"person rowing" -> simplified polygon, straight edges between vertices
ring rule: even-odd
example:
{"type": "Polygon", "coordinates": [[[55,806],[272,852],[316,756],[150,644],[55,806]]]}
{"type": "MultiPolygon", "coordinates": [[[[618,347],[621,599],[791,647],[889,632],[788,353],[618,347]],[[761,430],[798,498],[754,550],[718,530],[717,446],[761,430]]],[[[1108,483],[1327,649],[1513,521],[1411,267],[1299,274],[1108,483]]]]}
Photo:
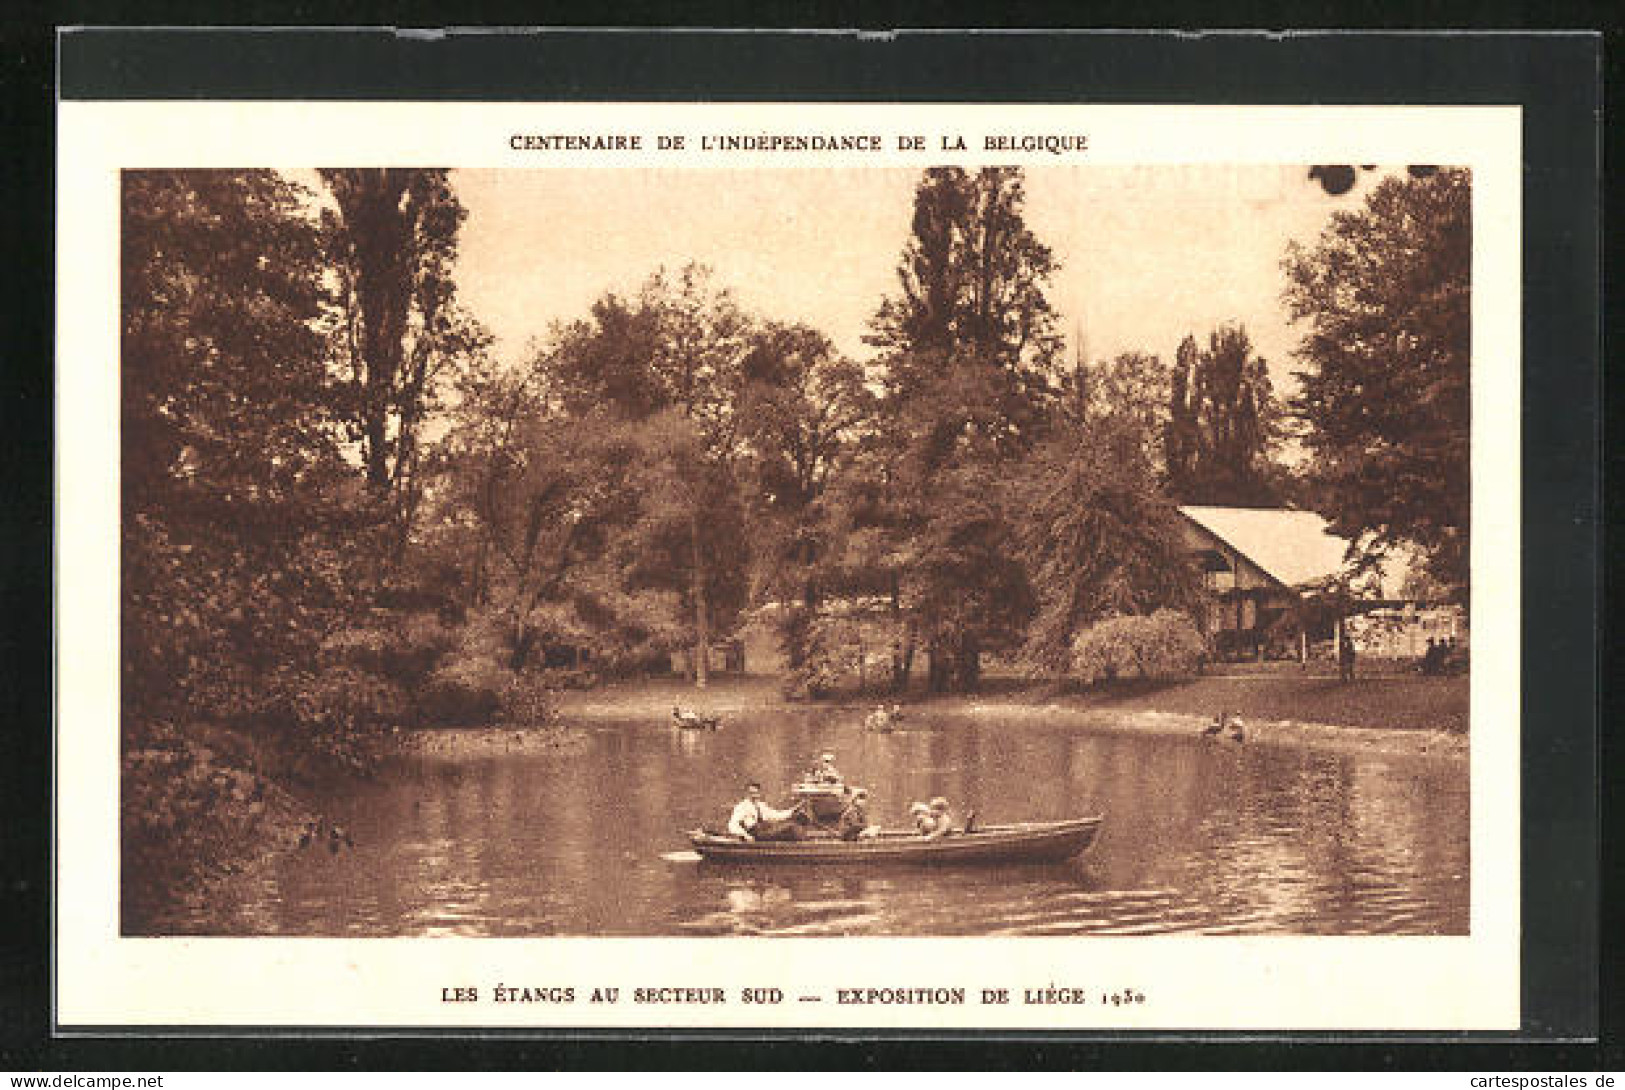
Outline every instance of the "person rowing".
{"type": "Polygon", "coordinates": [[[738,802],[731,813],[727,829],[730,834],[741,839],[758,841],[799,840],[803,831],[796,819],[797,809],[780,810],[763,803],[760,783],[753,781],[747,784],[745,797],[738,802]]]}
{"type": "Polygon", "coordinates": [[[673,720],[676,726],[682,729],[717,730],[720,725],[720,717],[715,715],[705,715],[690,709],[685,709],[679,706],[674,706],[672,714],[673,720]]]}

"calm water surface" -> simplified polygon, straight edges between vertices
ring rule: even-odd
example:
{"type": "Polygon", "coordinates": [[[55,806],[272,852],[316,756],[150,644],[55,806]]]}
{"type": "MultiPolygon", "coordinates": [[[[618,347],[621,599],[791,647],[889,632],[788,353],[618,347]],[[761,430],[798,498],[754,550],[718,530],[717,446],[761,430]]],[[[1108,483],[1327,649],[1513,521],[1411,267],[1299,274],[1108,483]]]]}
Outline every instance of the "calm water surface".
{"type": "Polygon", "coordinates": [[[649,720],[583,724],[573,745],[549,752],[505,752],[502,732],[441,734],[373,782],[332,790],[318,805],[355,835],[353,851],[293,850],[263,874],[164,924],[171,933],[395,936],[682,935],[1305,933],[1464,934],[1468,928],[1468,804],[1465,766],[1442,760],[1341,754],[961,718],[934,724],[926,714],[891,735],[864,733],[858,712],[793,712],[737,717],[718,733],[683,732],[649,720]],[[741,867],[698,862],[687,850],[683,829],[722,824],[745,779],[759,778],[775,798],[823,748],[833,748],[849,781],[871,787],[883,823],[902,824],[909,801],[941,794],[989,822],[1106,815],[1096,846],[1070,863],[945,869],[741,867]]]}

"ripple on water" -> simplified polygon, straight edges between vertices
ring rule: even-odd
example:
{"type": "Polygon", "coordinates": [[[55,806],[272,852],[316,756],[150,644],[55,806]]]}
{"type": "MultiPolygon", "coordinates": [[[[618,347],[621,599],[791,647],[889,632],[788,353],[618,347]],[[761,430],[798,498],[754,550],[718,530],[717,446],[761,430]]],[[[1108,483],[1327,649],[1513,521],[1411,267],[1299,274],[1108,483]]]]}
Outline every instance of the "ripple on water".
{"type": "Polygon", "coordinates": [[[848,914],[833,918],[807,921],[767,928],[761,933],[778,936],[845,935],[872,932],[882,917],[880,913],[871,913],[848,914]]]}
{"type": "Polygon", "coordinates": [[[355,829],[368,855],[297,853],[222,898],[187,908],[175,930],[191,934],[645,934],[723,935],[950,934],[1466,934],[1469,865],[1466,778],[1454,765],[1388,761],[1385,770],[1357,756],[1218,749],[1132,735],[1023,729],[992,714],[914,735],[863,736],[860,718],[811,713],[751,716],[748,728],[677,738],[656,718],[595,722],[567,753],[541,746],[542,734],[426,735],[423,753],[370,783],[347,786],[311,803],[355,829]],[[895,820],[910,799],[942,794],[965,806],[1033,820],[1100,812],[1112,815],[1091,854],[1075,864],[979,868],[759,869],[702,866],[681,831],[720,819],[750,777],[782,788],[825,746],[835,747],[846,774],[874,789],[895,820]]]}

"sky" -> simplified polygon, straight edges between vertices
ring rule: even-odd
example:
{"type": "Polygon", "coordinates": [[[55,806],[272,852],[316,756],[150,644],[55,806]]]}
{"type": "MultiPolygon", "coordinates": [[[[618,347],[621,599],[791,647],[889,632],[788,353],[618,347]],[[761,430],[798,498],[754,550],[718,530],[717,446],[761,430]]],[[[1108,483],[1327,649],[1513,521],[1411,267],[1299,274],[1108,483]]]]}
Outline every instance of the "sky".
{"type": "MultiPolygon", "coordinates": [[[[452,181],[467,210],[456,277],[465,305],[496,335],[498,359],[517,363],[531,339],[545,337],[551,323],[585,317],[592,302],[608,290],[629,295],[660,266],[674,270],[693,260],[709,266],[746,309],[764,318],[805,322],[825,332],[844,353],[863,361],[874,353],[861,339],[883,296],[896,292],[896,266],[909,232],[917,170],[856,168],[772,170],[621,169],[457,170],[452,181]]],[[[1028,167],[1026,218],[1035,235],[1052,249],[1060,267],[1047,292],[1072,357],[1080,335],[1088,360],[1143,350],[1169,361],[1187,332],[1202,340],[1217,323],[1241,321],[1270,366],[1278,391],[1290,390],[1291,353],[1302,332],[1289,326],[1280,295],[1285,282],[1279,266],[1289,240],[1314,241],[1335,209],[1359,208],[1378,175],[1363,172],[1353,192],[1334,198],[1306,177],[1307,166],[1028,167]]]]}

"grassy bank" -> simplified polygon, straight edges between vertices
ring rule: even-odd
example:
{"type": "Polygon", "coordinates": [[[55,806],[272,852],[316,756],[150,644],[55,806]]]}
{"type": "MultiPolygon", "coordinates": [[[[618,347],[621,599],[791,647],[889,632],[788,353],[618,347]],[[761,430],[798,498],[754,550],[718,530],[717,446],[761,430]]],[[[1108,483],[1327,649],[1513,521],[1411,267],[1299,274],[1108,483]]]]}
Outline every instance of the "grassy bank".
{"type": "Polygon", "coordinates": [[[1127,684],[1067,698],[1086,708],[1127,712],[1157,712],[1210,717],[1223,709],[1253,720],[1283,720],[1397,731],[1436,731],[1463,734],[1468,730],[1468,681],[1467,677],[1378,676],[1343,682],[1334,677],[1282,673],[1206,676],[1164,684],[1127,684]]]}

